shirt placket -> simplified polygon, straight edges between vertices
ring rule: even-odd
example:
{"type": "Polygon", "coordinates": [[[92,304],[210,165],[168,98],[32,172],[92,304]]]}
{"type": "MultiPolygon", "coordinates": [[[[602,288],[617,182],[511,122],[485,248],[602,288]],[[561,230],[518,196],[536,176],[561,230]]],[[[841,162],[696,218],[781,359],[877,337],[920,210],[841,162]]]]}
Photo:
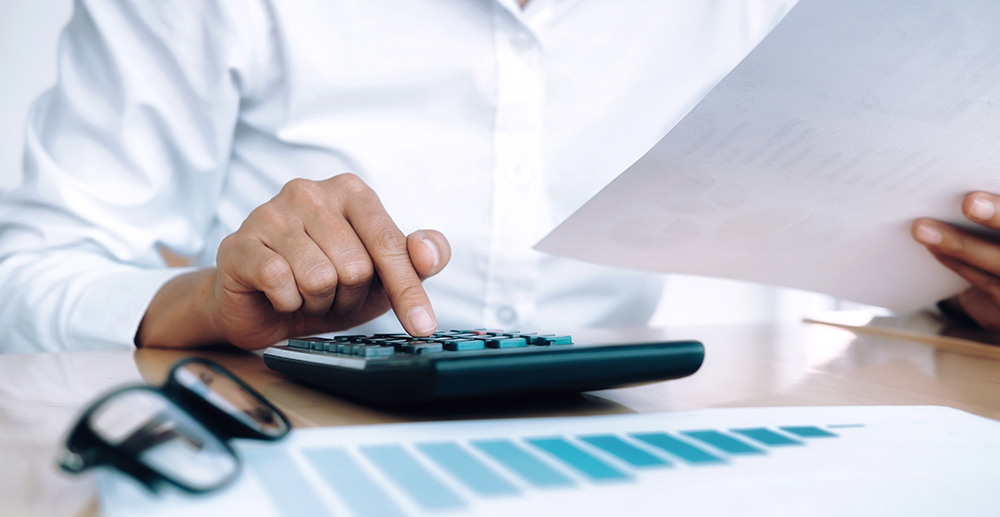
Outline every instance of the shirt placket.
{"type": "Polygon", "coordinates": [[[531,248],[542,237],[551,216],[543,166],[543,130],[545,91],[542,50],[539,41],[513,0],[498,0],[494,5],[494,43],[497,72],[497,102],[494,135],[494,164],[492,173],[491,235],[483,322],[490,327],[510,328],[530,321],[535,309],[535,297],[540,271],[540,254],[531,248]]]}

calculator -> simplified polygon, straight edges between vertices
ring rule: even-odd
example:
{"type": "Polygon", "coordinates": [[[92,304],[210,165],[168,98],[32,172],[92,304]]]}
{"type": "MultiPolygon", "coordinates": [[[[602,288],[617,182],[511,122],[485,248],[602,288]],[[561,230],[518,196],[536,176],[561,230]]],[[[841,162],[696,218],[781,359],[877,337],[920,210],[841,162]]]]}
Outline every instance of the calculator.
{"type": "Polygon", "coordinates": [[[289,339],[287,345],[271,347],[265,350],[263,358],[269,368],[305,382],[363,401],[380,404],[406,404],[479,397],[492,397],[536,393],[592,391],[684,377],[696,373],[704,360],[704,346],[698,341],[667,341],[615,344],[603,343],[576,343],[570,335],[483,329],[438,331],[428,337],[412,337],[405,334],[346,335],[289,339]]]}

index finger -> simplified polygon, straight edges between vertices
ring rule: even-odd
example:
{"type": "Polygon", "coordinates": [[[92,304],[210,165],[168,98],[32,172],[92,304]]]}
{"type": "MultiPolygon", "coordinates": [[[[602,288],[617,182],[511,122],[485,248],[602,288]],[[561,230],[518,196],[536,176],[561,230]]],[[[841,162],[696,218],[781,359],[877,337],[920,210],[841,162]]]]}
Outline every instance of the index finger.
{"type": "Polygon", "coordinates": [[[414,336],[428,336],[436,330],[436,320],[428,297],[422,285],[409,256],[406,237],[394,223],[373,191],[366,186],[353,185],[354,193],[345,192],[343,203],[345,217],[352,226],[367,250],[389,300],[398,319],[408,333],[414,336]]]}
{"type": "Polygon", "coordinates": [[[1000,210],[997,209],[998,202],[1000,202],[1000,196],[982,191],[970,192],[964,199],[962,207],[963,214],[970,220],[992,229],[996,230],[1000,230],[1000,210]]]}

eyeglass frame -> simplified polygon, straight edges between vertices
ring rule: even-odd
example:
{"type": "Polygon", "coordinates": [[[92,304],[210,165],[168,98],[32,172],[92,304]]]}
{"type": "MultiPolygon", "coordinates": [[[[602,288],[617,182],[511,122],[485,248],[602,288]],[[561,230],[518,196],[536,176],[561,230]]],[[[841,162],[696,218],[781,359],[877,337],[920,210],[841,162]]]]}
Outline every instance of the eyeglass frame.
{"type": "Polygon", "coordinates": [[[158,491],[163,481],[187,493],[200,494],[217,490],[231,483],[239,474],[243,468],[242,458],[230,444],[230,440],[237,438],[277,441],[285,437],[292,429],[291,423],[283,413],[260,394],[227,369],[212,360],[198,357],[190,357],[177,362],[171,368],[163,385],[159,387],[142,384],[128,385],[103,394],[83,411],[68,433],[65,442],[65,447],[58,461],[60,468],[75,475],[93,467],[109,465],[132,477],[154,492],[158,491]],[[91,419],[97,411],[114,398],[133,391],[146,391],[163,398],[217,439],[224,451],[230,455],[235,462],[233,472],[217,484],[203,488],[195,487],[178,480],[170,475],[146,465],[136,457],[136,453],[125,453],[121,444],[114,445],[99,436],[91,426],[91,419]],[[196,393],[175,379],[178,369],[193,363],[202,364],[227,377],[252,396],[261,404],[270,409],[284,425],[284,431],[277,435],[269,435],[254,429],[196,393]]]}

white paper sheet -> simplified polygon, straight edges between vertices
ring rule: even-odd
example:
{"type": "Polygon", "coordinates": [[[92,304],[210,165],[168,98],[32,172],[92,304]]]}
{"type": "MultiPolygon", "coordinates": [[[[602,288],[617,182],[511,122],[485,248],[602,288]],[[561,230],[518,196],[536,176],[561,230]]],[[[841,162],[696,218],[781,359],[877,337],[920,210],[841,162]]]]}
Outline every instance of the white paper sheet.
{"type": "Polygon", "coordinates": [[[913,219],[924,216],[962,223],[960,201],[969,190],[1000,191],[1000,4],[994,0],[801,0],[771,34],[658,144],[535,247],[544,252],[612,266],[653,271],[726,277],[823,292],[841,298],[906,312],[956,292],[966,284],[943,267],[908,235],[913,219]]]}
{"type": "Polygon", "coordinates": [[[193,497],[168,491],[155,498],[124,476],[106,473],[100,481],[102,508],[108,517],[152,515],[289,515],[295,517],[329,515],[694,515],[906,515],[1000,515],[1000,494],[994,488],[1000,476],[1000,423],[948,408],[911,406],[898,407],[749,408],[577,418],[552,418],[384,425],[300,430],[280,444],[260,446],[244,442],[238,447],[246,460],[243,474],[235,485],[216,495],[193,497]],[[457,446],[515,490],[507,495],[483,496],[420,447],[429,443],[457,446]],[[478,440],[506,440],[570,481],[568,485],[543,487],[527,479],[475,446],[478,440]],[[366,447],[373,446],[399,449],[423,471],[405,478],[420,485],[431,478],[445,491],[436,495],[427,486],[416,496],[390,477],[366,447]],[[625,477],[601,481],[531,443],[538,437],[558,438],[625,477]],[[592,436],[612,436],[670,465],[636,466],[586,441],[592,436]],[[695,463],[636,438],[636,433],[663,433],[722,461],[695,463]],[[688,432],[709,430],[759,451],[739,454],[703,441],[688,432]],[[763,429],[796,445],[769,445],[740,433],[738,429],[763,429]],[[346,471],[324,472],[322,466],[332,454],[348,458],[361,475],[346,471]],[[833,436],[803,437],[790,427],[810,427],[833,436]],[[451,496],[452,508],[427,509],[451,496]],[[371,503],[357,507],[358,500],[371,503]]]}

